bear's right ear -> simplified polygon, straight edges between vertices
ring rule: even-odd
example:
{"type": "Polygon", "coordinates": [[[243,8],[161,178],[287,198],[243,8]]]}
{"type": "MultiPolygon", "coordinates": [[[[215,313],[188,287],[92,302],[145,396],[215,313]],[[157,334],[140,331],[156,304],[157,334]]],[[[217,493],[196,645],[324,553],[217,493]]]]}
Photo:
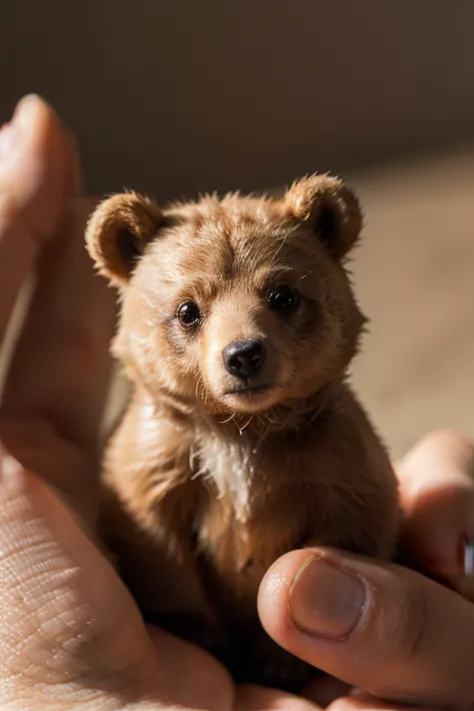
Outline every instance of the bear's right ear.
{"type": "Polygon", "coordinates": [[[87,225],[85,238],[88,250],[99,270],[114,282],[123,283],[128,281],[136,262],[143,252],[145,247],[154,238],[159,228],[164,225],[165,219],[159,207],[151,200],[135,193],[116,194],[100,203],[91,216],[87,225]]]}

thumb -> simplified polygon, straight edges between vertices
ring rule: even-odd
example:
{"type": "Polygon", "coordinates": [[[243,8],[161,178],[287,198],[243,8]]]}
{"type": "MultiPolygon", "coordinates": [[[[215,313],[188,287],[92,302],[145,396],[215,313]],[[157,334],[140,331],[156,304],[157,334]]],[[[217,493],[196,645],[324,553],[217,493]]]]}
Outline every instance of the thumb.
{"type": "Polygon", "coordinates": [[[271,568],[262,582],[259,594],[259,611],[262,622],[270,636],[285,649],[331,675],[374,696],[408,704],[463,705],[474,701],[474,679],[472,673],[472,647],[474,636],[474,606],[450,590],[414,572],[392,565],[378,565],[374,562],[328,550],[310,549],[291,552],[279,559],[271,568]]]}

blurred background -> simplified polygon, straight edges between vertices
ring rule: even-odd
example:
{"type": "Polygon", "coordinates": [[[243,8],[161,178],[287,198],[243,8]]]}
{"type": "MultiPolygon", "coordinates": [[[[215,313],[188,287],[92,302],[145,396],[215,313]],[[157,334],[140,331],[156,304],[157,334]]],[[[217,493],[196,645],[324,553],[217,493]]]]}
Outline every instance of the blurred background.
{"type": "Polygon", "coordinates": [[[365,237],[353,264],[357,293],[373,324],[353,373],[354,384],[396,457],[426,431],[437,426],[454,426],[474,435],[474,12],[473,0],[399,0],[393,4],[374,0],[237,0],[133,0],[40,0],[19,0],[3,4],[0,28],[0,121],[7,120],[17,100],[28,91],[40,92],[78,135],[90,190],[100,194],[124,188],[144,189],[162,201],[209,191],[277,189],[305,172],[326,171],[343,174],[360,193],[366,217],[365,237]]]}

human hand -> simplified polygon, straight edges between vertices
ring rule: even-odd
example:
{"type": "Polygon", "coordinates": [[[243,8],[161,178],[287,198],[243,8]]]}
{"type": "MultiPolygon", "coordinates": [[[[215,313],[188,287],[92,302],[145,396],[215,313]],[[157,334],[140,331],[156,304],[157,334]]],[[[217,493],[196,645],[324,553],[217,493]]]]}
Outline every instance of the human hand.
{"type": "MultiPolygon", "coordinates": [[[[474,704],[474,605],[454,591],[414,571],[394,565],[388,565],[327,549],[312,549],[288,553],[273,565],[261,585],[259,607],[262,622],[271,636],[286,649],[345,683],[346,687],[331,680],[312,684],[305,695],[322,703],[329,700],[329,711],[349,711],[396,708],[398,704],[428,708],[471,708],[474,704]]],[[[406,514],[405,543],[411,557],[421,569],[432,574],[470,598],[474,598],[474,580],[464,575],[462,542],[465,536],[474,537],[474,485],[471,471],[474,448],[466,439],[452,432],[439,432],[429,436],[413,449],[401,463],[398,469],[403,507],[406,514]]]]}

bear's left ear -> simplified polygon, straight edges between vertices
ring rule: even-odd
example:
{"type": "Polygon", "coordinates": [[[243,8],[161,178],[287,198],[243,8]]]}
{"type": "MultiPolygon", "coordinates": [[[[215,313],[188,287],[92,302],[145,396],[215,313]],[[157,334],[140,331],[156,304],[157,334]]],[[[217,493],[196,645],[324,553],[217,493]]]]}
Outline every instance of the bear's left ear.
{"type": "Polygon", "coordinates": [[[286,193],[283,199],[283,210],[286,215],[308,224],[329,252],[335,259],[340,260],[347,254],[359,237],[362,226],[362,216],[358,200],[352,191],[339,179],[323,175],[314,175],[295,182],[286,193]]]}

